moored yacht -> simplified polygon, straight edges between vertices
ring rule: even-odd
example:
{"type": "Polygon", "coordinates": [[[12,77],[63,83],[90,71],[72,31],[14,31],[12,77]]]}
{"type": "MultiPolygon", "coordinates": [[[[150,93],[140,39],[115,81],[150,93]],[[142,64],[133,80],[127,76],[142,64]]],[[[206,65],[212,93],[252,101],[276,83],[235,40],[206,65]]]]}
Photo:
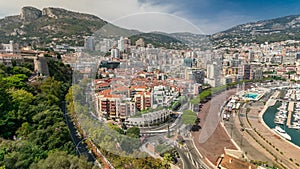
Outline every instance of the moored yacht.
{"type": "Polygon", "coordinates": [[[275,118],[274,121],[274,123],[278,124],[282,124],[282,126],[285,122],[285,119],[281,118],[275,118]]]}
{"type": "Polygon", "coordinates": [[[295,129],[296,129],[300,130],[300,122],[293,122],[292,128],[295,129]]]}
{"type": "Polygon", "coordinates": [[[282,127],[276,126],[274,129],[274,131],[284,138],[288,140],[292,140],[291,139],[290,135],[285,132],[286,131],[281,128],[282,127]]]}

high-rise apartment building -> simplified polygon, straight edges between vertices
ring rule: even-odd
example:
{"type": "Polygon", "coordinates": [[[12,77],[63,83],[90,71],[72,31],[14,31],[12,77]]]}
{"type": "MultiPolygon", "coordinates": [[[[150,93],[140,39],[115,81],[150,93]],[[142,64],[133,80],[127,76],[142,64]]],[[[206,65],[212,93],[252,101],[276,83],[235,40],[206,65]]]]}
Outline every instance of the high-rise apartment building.
{"type": "Polygon", "coordinates": [[[84,45],[85,49],[94,51],[95,49],[95,40],[93,36],[87,36],[84,41],[84,45]]]}

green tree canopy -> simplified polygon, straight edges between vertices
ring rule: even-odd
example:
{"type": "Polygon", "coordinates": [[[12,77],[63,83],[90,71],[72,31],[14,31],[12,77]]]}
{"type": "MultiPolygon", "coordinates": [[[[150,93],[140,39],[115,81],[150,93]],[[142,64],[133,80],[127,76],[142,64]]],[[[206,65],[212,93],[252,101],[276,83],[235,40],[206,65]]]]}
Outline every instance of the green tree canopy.
{"type": "Polygon", "coordinates": [[[190,110],[187,110],[183,111],[183,113],[181,117],[184,124],[188,125],[192,125],[195,124],[197,118],[197,114],[194,112],[190,110]]]}
{"type": "Polygon", "coordinates": [[[30,142],[25,140],[20,140],[22,141],[15,141],[17,142],[9,141],[2,141],[0,145],[1,146],[0,151],[1,153],[1,148],[4,153],[6,154],[1,157],[1,154],[0,157],[4,160],[0,160],[0,166],[2,165],[6,167],[7,168],[29,168],[30,164],[34,162],[38,162],[41,159],[45,158],[47,154],[38,146],[30,142]]]}
{"type": "Polygon", "coordinates": [[[47,158],[39,161],[40,162],[34,163],[29,167],[32,169],[65,169],[69,168],[78,169],[89,169],[96,168],[92,163],[88,162],[87,161],[84,157],[79,157],[81,158],[71,155],[67,154],[67,152],[60,151],[56,151],[54,152],[49,154],[47,158]]]}
{"type": "Polygon", "coordinates": [[[128,136],[135,138],[139,138],[140,134],[140,129],[138,127],[134,126],[132,127],[127,129],[126,134],[128,136]]]}
{"type": "Polygon", "coordinates": [[[26,82],[28,78],[26,75],[22,74],[17,74],[7,77],[3,78],[3,80],[6,84],[5,83],[6,88],[15,88],[20,89],[25,88],[27,87],[26,82]]]}

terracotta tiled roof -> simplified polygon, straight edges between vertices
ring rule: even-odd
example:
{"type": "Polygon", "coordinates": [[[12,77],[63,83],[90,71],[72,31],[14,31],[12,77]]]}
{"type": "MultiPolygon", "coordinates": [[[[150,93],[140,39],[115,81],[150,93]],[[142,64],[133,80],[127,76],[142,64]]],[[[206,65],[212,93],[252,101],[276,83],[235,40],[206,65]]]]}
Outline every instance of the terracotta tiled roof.
{"type": "Polygon", "coordinates": [[[24,53],[35,54],[40,53],[44,53],[44,52],[32,50],[23,50],[22,48],[21,53],[24,53]]]}
{"type": "Polygon", "coordinates": [[[108,94],[103,96],[105,97],[103,98],[122,98],[122,96],[120,95],[112,94],[108,94]]]}
{"type": "Polygon", "coordinates": [[[111,89],[108,89],[104,90],[98,93],[101,95],[107,95],[111,93],[113,91],[111,89]]]}
{"type": "Polygon", "coordinates": [[[135,85],[130,87],[133,89],[146,89],[148,87],[146,86],[141,86],[135,85]]]}
{"type": "Polygon", "coordinates": [[[105,83],[101,83],[94,85],[97,87],[106,87],[110,86],[110,83],[109,83],[103,82],[105,83]]]}
{"type": "Polygon", "coordinates": [[[254,165],[245,161],[238,159],[229,155],[225,154],[219,165],[220,165],[225,168],[232,169],[255,169],[258,168],[254,165]]]}
{"type": "Polygon", "coordinates": [[[115,91],[128,91],[129,89],[130,88],[123,86],[118,87],[114,88],[115,91]]]}
{"type": "Polygon", "coordinates": [[[21,57],[21,55],[17,54],[6,53],[4,54],[0,54],[0,57],[21,57]]]}

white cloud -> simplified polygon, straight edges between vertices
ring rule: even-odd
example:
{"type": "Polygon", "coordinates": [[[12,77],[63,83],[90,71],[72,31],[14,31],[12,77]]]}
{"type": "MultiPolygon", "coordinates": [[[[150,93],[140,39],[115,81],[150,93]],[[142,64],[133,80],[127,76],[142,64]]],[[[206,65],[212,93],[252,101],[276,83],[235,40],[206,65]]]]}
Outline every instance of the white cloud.
{"type": "Polygon", "coordinates": [[[169,33],[174,32],[190,32],[202,34],[203,32],[189,21],[177,16],[165,13],[155,12],[145,12],[141,13],[138,13],[119,18],[111,23],[122,27],[134,29],[141,29],[146,32],[157,31],[161,31],[169,33]]]}
{"type": "Polygon", "coordinates": [[[183,26],[184,24],[187,25],[190,23],[184,23],[184,20],[178,18],[167,14],[175,8],[175,6],[166,4],[164,5],[155,5],[149,2],[144,2],[142,3],[137,0],[83,0],[79,1],[61,0],[12,0],[8,3],[2,0],[0,1],[1,11],[1,15],[5,16],[19,14],[23,6],[33,6],[41,9],[45,7],[59,7],[75,11],[93,14],[98,16],[103,19],[111,22],[115,21],[115,23],[123,26],[127,27],[134,26],[131,28],[137,29],[141,29],[145,31],[165,31],[170,32],[170,30],[179,31],[190,31],[189,26],[183,26]],[[176,25],[176,21],[180,21],[178,25],[176,25]]]}
{"type": "Polygon", "coordinates": [[[154,6],[149,3],[139,3],[138,0],[81,0],[77,1],[63,0],[10,0],[9,2],[2,0],[0,2],[1,9],[1,13],[5,13],[5,15],[19,14],[23,6],[32,6],[41,9],[45,7],[59,7],[71,10],[76,11],[94,14],[102,18],[110,20],[114,20],[122,16],[134,13],[147,12],[168,12],[171,6],[169,5],[158,6],[156,5],[154,6]]]}
{"type": "MultiPolygon", "coordinates": [[[[160,3],[160,1],[138,0],[80,0],[76,1],[64,0],[10,0],[9,2],[2,0],[0,0],[0,4],[1,8],[0,17],[8,16],[12,15],[19,14],[23,6],[33,6],[41,9],[45,7],[59,7],[74,11],[92,14],[97,16],[103,19],[123,27],[142,30],[147,32],[150,31],[179,32],[210,33],[216,32],[228,28],[237,23],[240,23],[243,18],[236,17],[236,18],[226,15],[220,17],[215,19],[207,18],[196,15],[192,17],[188,14],[188,9],[180,7],[180,3],[172,2],[174,3],[160,3]],[[192,23],[196,24],[197,26],[193,25],[192,23]]],[[[204,4],[208,1],[202,1],[204,4]]]]}

